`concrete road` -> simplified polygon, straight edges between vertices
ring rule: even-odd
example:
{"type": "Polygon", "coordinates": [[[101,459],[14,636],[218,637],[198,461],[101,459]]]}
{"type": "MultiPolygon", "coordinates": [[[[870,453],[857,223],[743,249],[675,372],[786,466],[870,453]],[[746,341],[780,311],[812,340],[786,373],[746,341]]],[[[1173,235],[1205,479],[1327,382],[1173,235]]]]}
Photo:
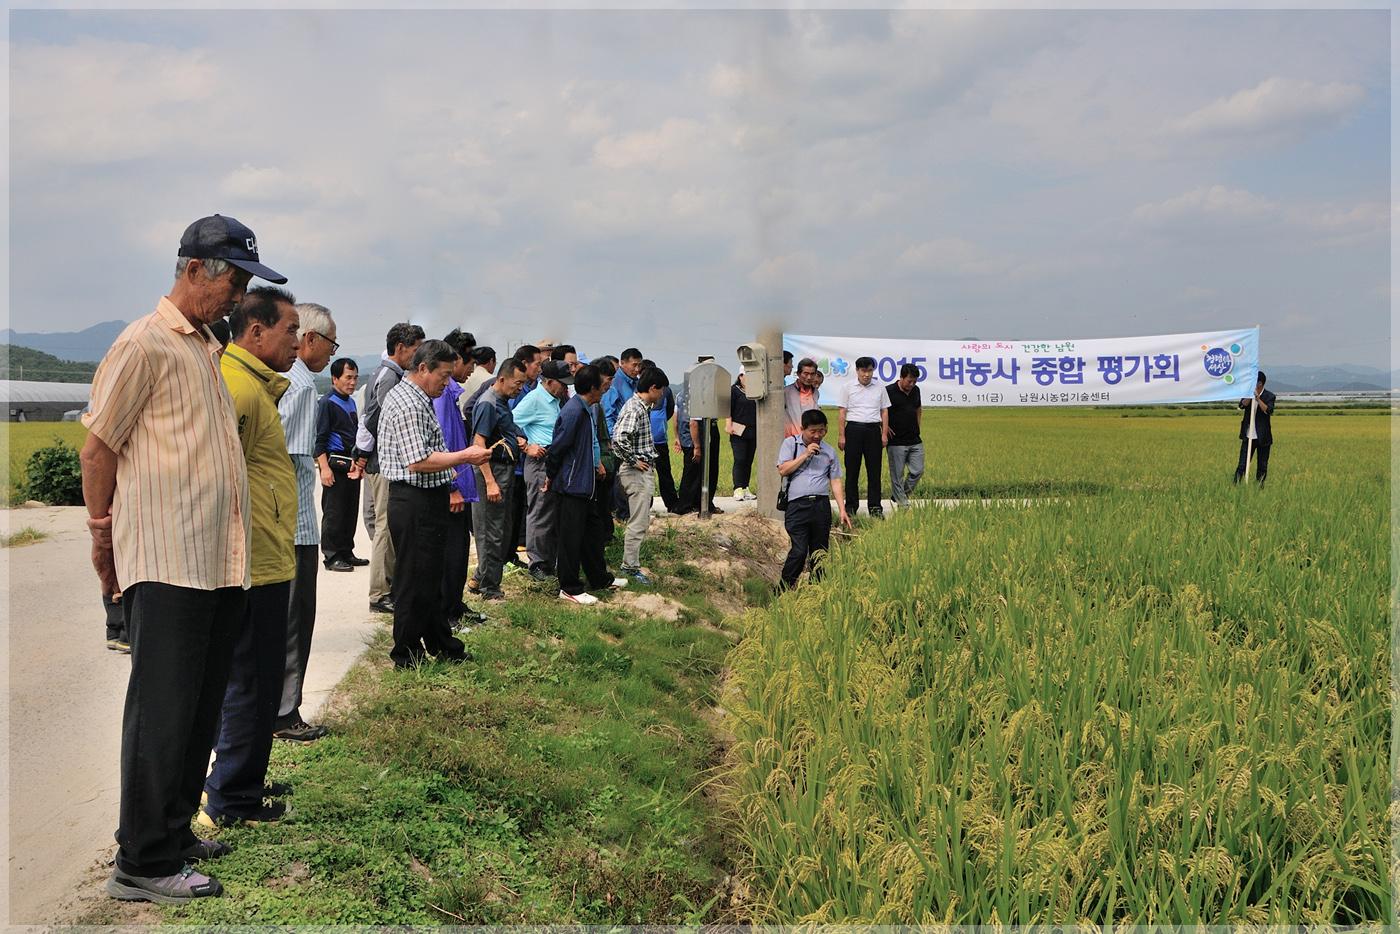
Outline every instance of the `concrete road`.
{"type": "MultiPolygon", "coordinates": [[[[94,864],[111,858],[118,812],[120,728],[130,657],[106,649],[103,607],[90,561],[85,508],[0,509],[0,532],[7,534],[27,526],[48,534],[41,543],[3,550],[0,593],[9,609],[4,624],[9,652],[7,679],[8,781],[5,792],[8,829],[3,852],[8,865],[8,892],[0,896],[0,915],[13,924],[43,924],[57,919],[94,864]]],[[[353,572],[318,574],[318,614],[302,709],[312,723],[336,683],[364,650],[367,637],[383,618],[368,612],[368,567],[353,572]]],[[[356,553],[368,557],[370,550],[362,527],[356,553]]]]}

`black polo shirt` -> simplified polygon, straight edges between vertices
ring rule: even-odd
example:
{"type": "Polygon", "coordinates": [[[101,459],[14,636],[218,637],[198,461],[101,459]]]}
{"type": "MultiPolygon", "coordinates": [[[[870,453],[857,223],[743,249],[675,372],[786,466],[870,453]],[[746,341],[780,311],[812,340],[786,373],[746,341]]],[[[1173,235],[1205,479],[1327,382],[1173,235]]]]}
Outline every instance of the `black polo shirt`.
{"type": "Polygon", "coordinates": [[[909,394],[905,394],[896,383],[887,384],[886,390],[890,400],[888,415],[890,434],[889,444],[903,446],[921,444],[920,424],[921,406],[920,389],[917,382],[909,394]]]}

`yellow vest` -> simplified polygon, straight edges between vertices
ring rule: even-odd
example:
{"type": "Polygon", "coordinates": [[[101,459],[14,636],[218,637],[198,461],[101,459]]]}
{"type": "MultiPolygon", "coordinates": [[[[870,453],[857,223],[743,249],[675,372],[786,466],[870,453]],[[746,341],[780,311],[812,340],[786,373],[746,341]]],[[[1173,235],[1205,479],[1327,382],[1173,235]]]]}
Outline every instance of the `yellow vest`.
{"type": "Polygon", "coordinates": [[[237,344],[229,343],[221,361],[221,370],[233,401],[239,437],[246,461],[250,502],[251,534],[251,583],[254,587],[293,580],[295,574],[295,539],[298,499],[296,480],[276,403],[291,384],[237,344]]]}

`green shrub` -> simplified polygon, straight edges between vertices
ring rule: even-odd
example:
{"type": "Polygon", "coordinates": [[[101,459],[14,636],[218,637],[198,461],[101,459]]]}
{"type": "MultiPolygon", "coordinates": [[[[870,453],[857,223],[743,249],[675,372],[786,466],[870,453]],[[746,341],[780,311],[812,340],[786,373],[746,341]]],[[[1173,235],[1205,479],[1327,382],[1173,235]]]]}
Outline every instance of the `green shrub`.
{"type": "Polygon", "coordinates": [[[25,493],[28,497],[52,505],[83,505],[81,469],[78,450],[64,443],[58,442],[33,452],[27,461],[25,493]]]}

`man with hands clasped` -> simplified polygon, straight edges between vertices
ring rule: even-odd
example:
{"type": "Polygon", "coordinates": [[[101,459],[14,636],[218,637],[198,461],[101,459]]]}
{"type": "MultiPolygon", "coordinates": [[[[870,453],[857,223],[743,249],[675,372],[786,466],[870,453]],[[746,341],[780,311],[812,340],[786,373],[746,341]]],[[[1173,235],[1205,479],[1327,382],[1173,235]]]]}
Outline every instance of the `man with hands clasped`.
{"type": "Polygon", "coordinates": [[[883,386],[873,382],[875,363],[873,357],[863,356],[856,360],[857,382],[846,385],[842,404],[839,409],[838,445],[845,453],[845,469],[849,482],[846,492],[846,511],[855,515],[859,505],[859,483],[862,461],[867,471],[867,511],[872,518],[883,517],[881,482],[883,451],[889,439],[888,411],[891,401],[883,386]]]}

